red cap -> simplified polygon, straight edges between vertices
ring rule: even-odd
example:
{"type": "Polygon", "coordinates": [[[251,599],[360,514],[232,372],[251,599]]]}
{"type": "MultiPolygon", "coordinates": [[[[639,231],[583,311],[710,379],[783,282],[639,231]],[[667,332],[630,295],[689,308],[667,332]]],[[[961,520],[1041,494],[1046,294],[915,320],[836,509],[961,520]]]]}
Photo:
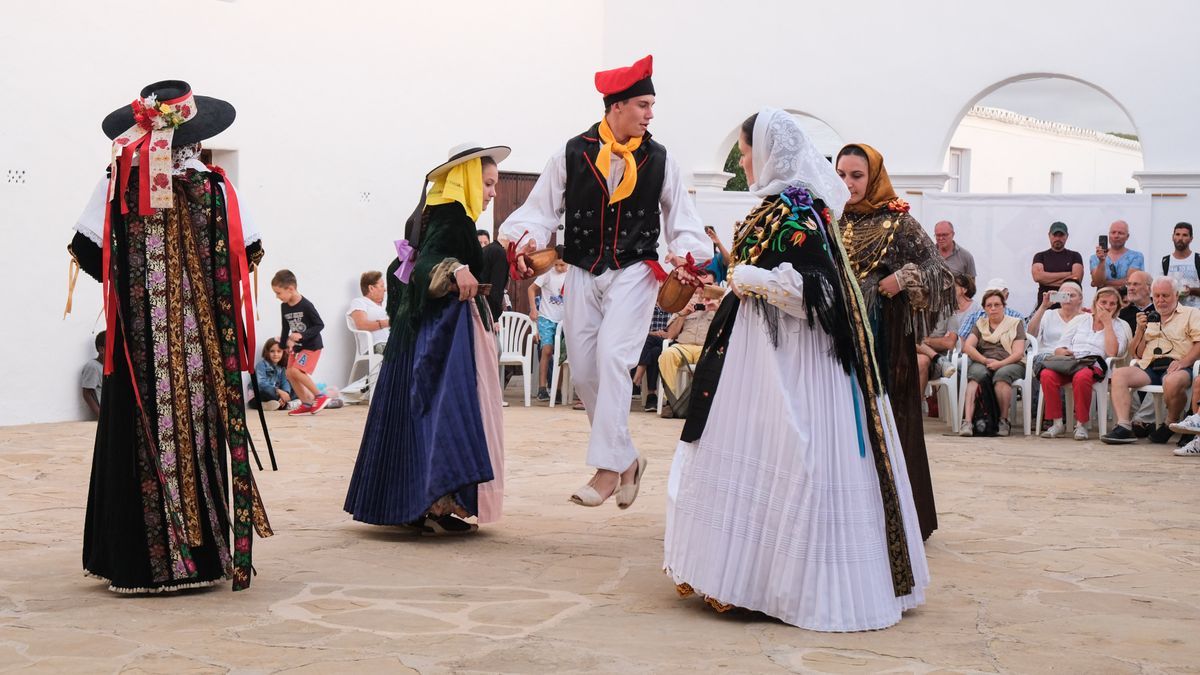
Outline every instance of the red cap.
{"type": "Polygon", "coordinates": [[[647,55],[630,66],[597,72],[594,77],[596,89],[605,97],[605,105],[637,96],[655,93],[650,78],[652,71],[652,55],[647,55]]]}

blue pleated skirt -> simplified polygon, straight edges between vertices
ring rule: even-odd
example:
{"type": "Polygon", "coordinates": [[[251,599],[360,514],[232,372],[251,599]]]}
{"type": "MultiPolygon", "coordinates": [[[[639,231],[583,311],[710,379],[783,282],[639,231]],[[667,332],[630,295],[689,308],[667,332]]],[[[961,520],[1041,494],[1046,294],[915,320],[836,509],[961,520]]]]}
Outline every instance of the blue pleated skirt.
{"type": "MultiPolygon", "coordinates": [[[[474,351],[473,314],[469,303],[450,300],[422,324],[415,339],[399,347],[381,367],[344,507],[355,520],[378,525],[394,525],[412,522],[422,517],[433,503],[445,495],[451,495],[472,515],[478,514],[478,485],[494,478],[481,416],[474,351]]],[[[390,339],[401,340],[400,331],[393,330],[390,339]]]]}

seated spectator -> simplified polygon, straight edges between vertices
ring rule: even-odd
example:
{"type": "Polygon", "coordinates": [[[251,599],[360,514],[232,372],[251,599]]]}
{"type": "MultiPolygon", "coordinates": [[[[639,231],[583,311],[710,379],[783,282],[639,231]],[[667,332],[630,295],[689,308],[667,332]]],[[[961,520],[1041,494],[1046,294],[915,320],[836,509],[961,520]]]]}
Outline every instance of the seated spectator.
{"type": "Polygon", "coordinates": [[[567,276],[567,263],[561,258],[563,250],[559,249],[559,257],[552,268],[537,278],[528,288],[529,312],[530,319],[536,324],[538,340],[540,344],[539,373],[539,387],[537,393],[537,401],[549,401],[548,381],[554,346],[555,335],[558,324],[562,321],[565,309],[564,300],[564,289],[567,276]],[[537,301],[540,292],[540,303],[537,301]]]}
{"type": "MultiPolygon", "coordinates": [[[[1043,360],[1061,346],[1061,339],[1073,321],[1086,320],[1086,315],[1082,310],[1083,293],[1081,287],[1073,281],[1066,281],[1056,290],[1042,292],[1040,304],[1028,320],[1027,329],[1028,334],[1036,336],[1038,343],[1038,352],[1033,355],[1033,371],[1036,375],[1040,371],[1043,360]]],[[[1032,409],[1036,409],[1041,388],[1036,388],[1030,395],[1032,409]]]]}
{"type": "Polygon", "coordinates": [[[663,340],[667,335],[666,329],[670,321],[670,314],[661,309],[656,305],[653,310],[650,328],[633,376],[633,393],[636,398],[640,393],[640,386],[644,379],[647,392],[643,408],[643,412],[652,412],[657,410],[657,382],[659,378],[658,359],[662,351],[663,340]]]}
{"type": "Polygon", "coordinates": [[[723,284],[726,280],[729,261],[731,257],[729,251],[722,242],[712,226],[705,226],[704,231],[713,242],[714,246],[714,254],[709,264],[705,269],[713,273],[714,283],[723,284]]]}
{"type": "MultiPolygon", "coordinates": [[[[689,304],[672,319],[666,330],[666,338],[675,341],[671,346],[663,350],[658,360],[658,366],[667,402],[663,406],[662,417],[686,416],[687,391],[677,391],[679,370],[698,361],[715,311],[720,301],[706,298],[698,290],[689,304]]],[[[702,282],[710,285],[713,281],[712,273],[704,269],[699,276],[702,282]]]]}
{"type": "Polygon", "coordinates": [[[993,387],[999,412],[998,435],[1005,436],[1009,435],[1011,426],[1007,417],[1010,407],[1012,392],[1012,383],[1024,377],[1025,329],[1021,319],[1005,315],[1006,303],[1005,291],[993,288],[983,293],[983,305],[985,316],[977,320],[965,342],[963,351],[970,359],[967,375],[969,381],[966,392],[964,421],[959,434],[965,436],[974,436],[973,418],[976,404],[976,393],[981,385],[993,387]]]}
{"type": "MultiPolygon", "coordinates": [[[[1001,291],[1005,304],[1004,315],[1020,319],[1024,326],[1025,316],[1006,306],[1009,290],[1004,280],[1000,278],[992,278],[983,290],[985,299],[987,292],[994,290],[1001,291]]],[[[980,307],[967,315],[960,324],[958,333],[960,340],[965,341],[970,335],[974,327],[986,314],[984,308],[980,307]]]]}
{"type": "Polygon", "coordinates": [[[1144,312],[1151,308],[1153,304],[1150,294],[1150,288],[1153,278],[1147,271],[1136,270],[1129,273],[1126,285],[1127,290],[1126,297],[1126,303],[1120,310],[1119,317],[1125,321],[1131,332],[1136,326],[1136,318],[1139,313],[1144,312]]]}
{"type": "Polygon", "coordinates": [[[353,299],[350,306],[350,314],[356,329],[371,332],[374,352],[380,354],[384,352],[390,331],[390,321],[384,305],[386,286],[382,272],[376,271],[363,272],[360,278],[360,288],[362,295],[353,299]]]}
{"type": "Polygon", "coordinates": [[[1135,358],[1130,366],[1116,369],[1111,379],[1111,396],[1113,408],[1117,416],[1117,424],[1110,433],[1100,438],[1105,444],[1125,444],[1137,441],[1132,429],[1132,390],[1149,385],[1161,385],[1167,408],[1167,423],[1156,428],[1148,435],[1152,443],[1167,443],[1172,435],[1171,425],[1179,421],[1186,402],[1187,391],[1192,379],[1192,366],[1200,356],[1200,310],[1180,305],[1178,301],[1179,288],[1171,277],[1160,277],[1151,284],[1152,310],[1137,315],[1130,351],[1135,358]]]}
{"type": "Polygon", "coordinates": [[[920,390],[924,392],[929,380],[952,376],[959,366],[952,358],[952,352],[960,343],[959,333],[962,323],[968,315],[980,307],[973,299],[976,292],[973,277],[962,273],[954,274],[956,301],[956,311],[935,328],[922,344],[917,345],[917,356],[920,390]]]}
{"type": "Polygon", "coordinates": [[[96,358],[85,363],[81,372],[81,379],[82,397],[93,417],[99,419],[100,406],[106,345],[106,331],[100,331],[95,337],[94,343],[97,354],[96,358]]]}
{"type": "Polygon", "coordinates": [[[1088,440],[1087,424],[1090,418],[1093,383],[1103,380],[1106,370],[1106,358],[1120,356],[1128,346],[1129,338],[1125,325],[1116,315],[1120,305],[1119,292],[1110,286],[1097,290],[1091,315],[1084,314],[1072,321],[1059,340],[1053,352],[1059,362],[1042,369],[1039,375],[1044,403],[1045,417],[1051,420],[1051,426],[1041,434],[1043,438],[1059,438],[1065,433],[1063,399],[1060,388],[1068,385],[1072,387],[1075,418],[1074,440],[1082,441],[1088,440]]]}
{"type": "Polygon", "coordinates": [[[283,350],[276,338],[269,338],[265,343],[261,353],[261,358],[255,366],[257,385],[255,397],[248,402],[249,407],[269,411],[288,408],[294,397],[293,389],[286,376],[287,369],[283,350]]]}

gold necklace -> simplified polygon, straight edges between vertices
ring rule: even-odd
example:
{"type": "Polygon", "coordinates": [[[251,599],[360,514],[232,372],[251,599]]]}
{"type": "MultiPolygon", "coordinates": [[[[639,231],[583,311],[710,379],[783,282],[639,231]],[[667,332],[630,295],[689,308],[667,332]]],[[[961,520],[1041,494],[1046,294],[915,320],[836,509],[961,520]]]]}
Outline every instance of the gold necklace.
{"type": "Polygon", "coordinates": [[[847,216],[843,221],[842,239],[850,260],[856,271],[860,281],[864,279],[882,263],[899,228],[899,223],[893,221],[890,217],[877,224],[878,218],[865,217],[857,221],[847,216]]]}

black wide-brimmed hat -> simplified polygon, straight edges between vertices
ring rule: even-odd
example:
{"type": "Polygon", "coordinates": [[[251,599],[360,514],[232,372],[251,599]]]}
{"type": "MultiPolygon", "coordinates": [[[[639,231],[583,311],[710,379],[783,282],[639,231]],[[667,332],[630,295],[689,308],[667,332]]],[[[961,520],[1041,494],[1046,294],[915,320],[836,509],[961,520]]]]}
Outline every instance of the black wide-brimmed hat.
{"type": "MultiPolygon", "coordinates": [[[[172,146],[176,147],[192,144],[214,136],[229,127],[235,119],[236,111],[231,104],[223,100],[207,96],[193,95],[196,110],[193,116],[175,129],[172,140],[172,146]]],[[[189,83],[179,80],[165,80],[148,85],[141,90],[139,99],[144,99],[153,95],[161,102],[169,101],[189,94],[191,90],[189,83]]],[[[104,118],[102,125],[103,131],[108,138],[114,139],[135,125],[134,111],[131,102],[115,110],[104,118]]]]}

